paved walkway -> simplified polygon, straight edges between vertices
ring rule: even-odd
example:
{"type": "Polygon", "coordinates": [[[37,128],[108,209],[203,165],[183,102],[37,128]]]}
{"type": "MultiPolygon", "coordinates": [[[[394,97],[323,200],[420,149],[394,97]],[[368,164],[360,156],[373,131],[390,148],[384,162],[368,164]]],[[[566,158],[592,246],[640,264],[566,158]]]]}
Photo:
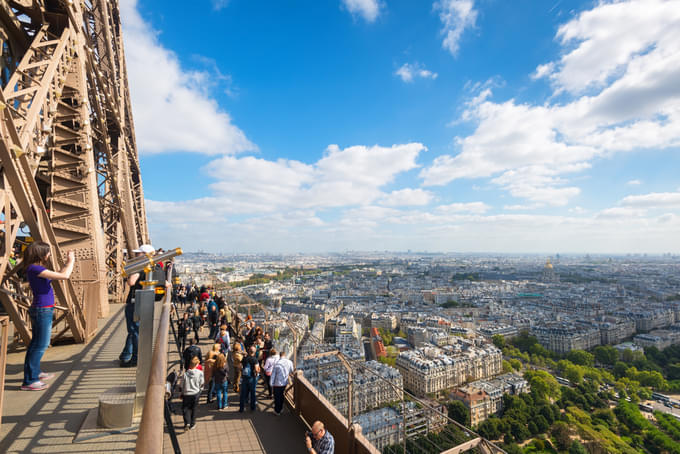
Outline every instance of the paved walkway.
{"type": "MultiPolygon", "coordinates": [[[[88,412],[97,406],[100,392],[135,381],[135,369],[118,368],[118,357],[126,335],[122,304],[111,307],[111,317],[99,320],[99,329],[91,343],[50,347],[43,358],[42,370],[56,374],[48,390],[37,392],[20,391],[23,374],[24,348],[9,354],[6,371],[5,398],[0,436],[0,453],[113,453],[134,451],[137,430],[77,442],[73,442],[88,412]]],[[[230,393],[228,411],[216,411],[214,404],[206,405],[204,395],[199,406],[196,428],[184,434],[179,401],[173,404],[179,410],[173,417],[183,453],[305,453],[303,438],[305,427],[303,423],[285,410],[283,416],[275,416],[271,399],[266,399],[263,390],[259,388],[258,411],[239,414],[237,395],[230,393]]],[[[173,453],[170,439],[166,432],[163,452],[173,453]]],[[[170,351],[171,367],[176,364],[177,353],[170,351]]]]}
{"type": "MultiPolygon", "coordinates": [[[[201,397],[197,412],[197,422],[193,430],[183,431],[183,419],[181,413],[181,401],[174,401],[173,406],[173,420],[182,454],[230,454],[234,453],[253,454],[284,454],[305,453],[304,434],[307,429],[303,422],[295,416],[285,407],[281,416],[276,416],[273,410],[273,400],[268,397],[261,380],[259,380],[257,391],[257,411],[246,409],[243,414],[238,412],[239,402],[238,395],[231,391],[232,387],[230,382],[229,403],[227,409],[220,411],[216,410],[216,403],[207,404],[205,394],[201,397]]],[[[171,442],[166,428],[164,443],[164,453],[169,454],[173,453],[171,442]]],[[[169,368],[178,365],[176,349],[170,352],[169,368]]],[[[200,345],[205,355],[211,346],[202,341],[200,345]]],[[[202,338],[208,333],[205,329],[202,338]]]]}
{"type": "Polygon", "coordinates": [[[50,347],[45,353],[41,370],[57,374],[46,391],[32,392],[20,390],[23,374],[24,348],[9,354],[6,371],[5,398],[1,431],[0,453],[61,453],[128,452],[134,450],[136,431],[77,443],[72,443],[87,412],[98,405],[98,397],[103,390],[133,382],[135,378],[135,369],[118,368],[118,358],[126,333],[122,305],[111,306],[111,317],[99,320],[99,329],[93,340],[85,345],[80,344],[50,347]]]}

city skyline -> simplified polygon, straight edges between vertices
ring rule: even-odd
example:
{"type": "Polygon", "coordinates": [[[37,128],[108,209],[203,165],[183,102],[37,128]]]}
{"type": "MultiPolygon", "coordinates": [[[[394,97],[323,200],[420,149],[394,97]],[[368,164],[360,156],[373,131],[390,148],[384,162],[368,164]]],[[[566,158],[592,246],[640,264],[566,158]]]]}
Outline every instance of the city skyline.
{"type": "Polygon", "coordinates": [[[363,250],[523,253],[677,253],[680,249],[680,182],[672,170],[680,168],[680,89],[677,85],[679,5],[677,1],[565,2],[506,4],[492,1],[452,0],[429,2],[370,1],[304,2],[291,7],[273,2],[255,6],[246,2],[201,2],[191,8],[203,21],[192,26],[182,8],[168,9],[161,1],[121,1],[129,76],[152,240],[158,245],[224,252],[313,252],[363,250]]]}

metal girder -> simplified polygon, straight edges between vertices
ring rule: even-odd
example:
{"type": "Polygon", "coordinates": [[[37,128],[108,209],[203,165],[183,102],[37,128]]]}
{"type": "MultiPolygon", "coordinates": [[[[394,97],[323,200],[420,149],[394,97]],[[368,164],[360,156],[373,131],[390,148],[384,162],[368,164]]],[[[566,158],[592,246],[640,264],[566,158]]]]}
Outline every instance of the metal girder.
{"type": "Polygon", "coordinates": [[[20,225],[27,225],[34,240],[45,240],[54,246],[53,267],[60,267],[63,249],[75,249],[77,259],[71,280],[54,284],[56,297],[64,311],[55,327],[58,338],[70,331],[77,342],[86,341],[95,332],[97,317],[108,313],[108,299],[121,300],[123,285],[117,273],[123,262],[123,248],[130,250],[149,241],[138,156],[135,140],[124,55],[118,0],[52,1],[28,0],[0,1],[0,40],[11,53],[3,55],[11,76],[2,88],[6,101],[0,114],[0,206],[4,227],[0,255],[0,299],[25,343],[30,339],[24,305],[13,296],[20,283],[8,263],[9,254],[15,243],[20,225]]]}

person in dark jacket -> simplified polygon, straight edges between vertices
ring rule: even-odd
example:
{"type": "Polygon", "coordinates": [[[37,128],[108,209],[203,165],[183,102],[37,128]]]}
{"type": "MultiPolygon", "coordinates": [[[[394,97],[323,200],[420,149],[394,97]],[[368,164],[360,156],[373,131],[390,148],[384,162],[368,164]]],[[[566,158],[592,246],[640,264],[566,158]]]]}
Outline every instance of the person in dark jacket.
{"type": "Polygon", "coordinates": [[[190,317],[192,322],[192,328],[194,332],[195,339],[195,343],[198,345],[200,342],[199,335],[199,331],[201,327],[201,322],[202,322],[200,313],[199,312],[196,308],[193,309],[195,309],[192,316],[190,317]]]}
{"type": "Polygon", "coordinates": [[[177,321],[178,327],[177,331],[178,335],[178,341],[180,345],[180,351],[184,351],[188,335],[192,329],[193,325],[188,312],[185,312],[183,318],[177,321]]]}
{"type": "Polygon", "coordinates": [[[194,341],[193,339],[189,341],[190,345],[184,350],[183,355],[185,371],[189,369],[193,357],[197,357],[199,359],[199,363],[202,363],[202,353],[200,348],[196,345],[194,345],[194,341]]]}

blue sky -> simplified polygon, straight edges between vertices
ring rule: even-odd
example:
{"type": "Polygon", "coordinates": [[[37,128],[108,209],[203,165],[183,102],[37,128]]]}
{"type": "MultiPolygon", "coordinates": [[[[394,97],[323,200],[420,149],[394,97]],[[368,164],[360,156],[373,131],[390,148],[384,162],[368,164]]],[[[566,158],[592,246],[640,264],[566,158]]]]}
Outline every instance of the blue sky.
{"type": "Polygon", "coordinates": [[[287,2],[246,0],[175,2],[121,0],[129,78],[150,228],[154,244],[226,252],[317,252],[355,250],[401,250],[564,253],[680,252],[680,27],[680,2],[651,0],[622,2],[459,0],[421,1],[336,0],[287,2]]]}

